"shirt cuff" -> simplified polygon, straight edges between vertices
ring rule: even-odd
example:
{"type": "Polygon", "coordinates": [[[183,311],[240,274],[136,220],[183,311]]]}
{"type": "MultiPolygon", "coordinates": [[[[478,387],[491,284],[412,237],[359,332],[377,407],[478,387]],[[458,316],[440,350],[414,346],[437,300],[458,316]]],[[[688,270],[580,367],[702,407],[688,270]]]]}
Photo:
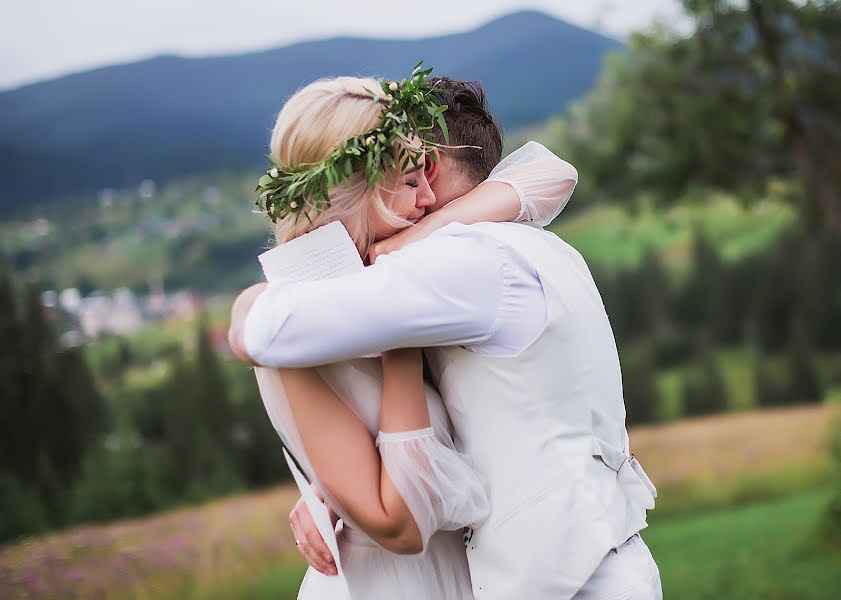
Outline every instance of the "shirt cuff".
{"type": "Polygon", "coordinates": [[[243,333],[243,342],[246,352],[257,365],[270,367],[277,366],[270,364],[269,350],[281,327],[289,314],[288,301],[284,296],[278,297],[278,289],[269,284],[264,291],[259,294],[250,308],[245,318],[243,333]]]}
{"type": "Polygon", "coordinates": [[[425,428],[414,430],[395,432],[387,432],[379,431],[374,445],[378,448],[381,443],[394,442],[403,442],[435,436],[434,428],[430,426],[425,428]]]}

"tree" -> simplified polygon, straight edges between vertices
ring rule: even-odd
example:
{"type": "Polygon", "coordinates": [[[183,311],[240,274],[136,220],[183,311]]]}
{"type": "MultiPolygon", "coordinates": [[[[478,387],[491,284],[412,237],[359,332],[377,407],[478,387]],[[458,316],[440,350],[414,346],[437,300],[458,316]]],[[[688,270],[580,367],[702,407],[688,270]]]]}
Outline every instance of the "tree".
{"type": "Polygon", "coordinates": [[[695,24],[693,33],[685,38],[663,30],[631,36],[626,53],[610,60],[594,90],[584,100],[573,106],[567,119],[555,125],[555,146],[567,155],[575,156],[581,177],[580,187],[589,197],[618,200],[636,197],[627,190],[642,192],[662,202],[669,202],[696,188],[720,188],[758,198],[771,178],[793,179],[800,185],[790,197],[813,232],[825,226],[841,232],[841,157],[834,149],[841,147],[841,110],[835,90],[841,89],[841,35],[841,3],[828,1],[752,0],[746,3],[722,0],[684,0],[684,6],[695,24]]]}
{"type": "Polygon", "coordinates": [[[790,375],[790,388],[789,395],[793,403],[810,402],[819,402],[823,396],[821,382],[814,368],[812,346],[805,318],[799,317],[793,320],[788,352],[788,356],[790,375]]]}
{"type": "Polygon", "coordinates": [[[37,496],[51,525],[63,524],[66,515],[64,493],[77,477],[85,454],[97,444],[106,426],[107,416],[106,407],[79,349],[64,350],[59,347],[50,323],[45,319],[38,292],[32,284],[25,286],[21,300],[17,296],[14,283],[8,274],[0,273],[0,332],[4,342],[0,348],[0,371],[3,387],[0,407],[4,413],[1,438],[0,471],[17,482],[25,494],[31,493],[37,496]]]}
{"type": "Polygon", "coordinates": [[[645,346],[640,346],[622,356],[622,373],[623,395],[625,402],[628,425],[651,423],[657,420],[661,413],[662,402],[655,378],[656,373],[651,349],[645,346]]]}
{"type": "Polygon", "coordinates": [[[724,270],[717,251],[702,231],[696,229],[693,239],[693,256],[692,269],[684,285],[678,300],[678,308],[681,320],[687,327],[713,332],[717,331],[717,323],[724,311],[723,302],[722,277],[724,270]]]}
{"type": "Polygon", "coordinates": [[[685,415],[690,416],[721,412],[727,409],[728,401],[727,389],[716,360],[712,343],[709,335],[700,335],[698,343],[698,364],[685,375],[683,389],[683,407],[685,415]]]}

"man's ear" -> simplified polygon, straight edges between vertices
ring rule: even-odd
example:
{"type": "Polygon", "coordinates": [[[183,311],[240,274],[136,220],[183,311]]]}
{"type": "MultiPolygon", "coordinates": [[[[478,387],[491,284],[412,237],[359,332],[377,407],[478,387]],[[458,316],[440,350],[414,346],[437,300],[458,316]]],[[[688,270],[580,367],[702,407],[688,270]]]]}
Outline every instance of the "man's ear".
{"type": "Polygon", "coordinates": [[[431,184],[439,175],[441,168],[441,156],[436,147],[429,151],[425,164],[424,173],[429,184],[431,184]]]}

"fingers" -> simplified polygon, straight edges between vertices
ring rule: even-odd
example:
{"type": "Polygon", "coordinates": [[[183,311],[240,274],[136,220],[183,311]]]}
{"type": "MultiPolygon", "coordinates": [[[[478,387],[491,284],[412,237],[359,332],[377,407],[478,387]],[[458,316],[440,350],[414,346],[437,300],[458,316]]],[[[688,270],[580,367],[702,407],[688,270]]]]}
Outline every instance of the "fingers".
{"type": "Polygon", "coordinates": [[[326,575],[337,575],[337,570],[330,551],[319,532],[303,500],[299,500],[292,512],[289,519],[291,528],[295,538],[298,552],[307,563],[318,571],[326,575]]]}
{"type": "Polygon", "coordinates": [[[369,250],[368,254],[369,264],[375,264],[377,258],[383,254],[384,247],[381,242],[379,242],[372,245],[369,250]]]}

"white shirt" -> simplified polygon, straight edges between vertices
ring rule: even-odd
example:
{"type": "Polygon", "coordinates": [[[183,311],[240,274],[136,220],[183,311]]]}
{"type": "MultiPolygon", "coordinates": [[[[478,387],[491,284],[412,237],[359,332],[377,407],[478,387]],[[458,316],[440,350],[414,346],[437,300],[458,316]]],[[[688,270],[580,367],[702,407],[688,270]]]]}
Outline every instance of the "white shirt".
{"type": "MultiPolygon", "coordinates": [[[[245,320],[244,346],[257,364],[269,367],[304,367],[322,365],[402,347],[465,345],[476,351],[496,355],[516,355],[536,338],[546,321],[546,304],[538,275],[533,267],[509,246],[472,227],[454,223],[401,250],[379,258],[377,263],[358,273],[326,280],[279,285],[270,283],[253,304],[245,320]]],[[[521,201],[520,217],[542,224],[549,222],[561,211],[571,195],[578,175],[573,167],[536,142],[530,142],[501,162],[487,180],[507,182],[515,188],[521,201]]]]}

